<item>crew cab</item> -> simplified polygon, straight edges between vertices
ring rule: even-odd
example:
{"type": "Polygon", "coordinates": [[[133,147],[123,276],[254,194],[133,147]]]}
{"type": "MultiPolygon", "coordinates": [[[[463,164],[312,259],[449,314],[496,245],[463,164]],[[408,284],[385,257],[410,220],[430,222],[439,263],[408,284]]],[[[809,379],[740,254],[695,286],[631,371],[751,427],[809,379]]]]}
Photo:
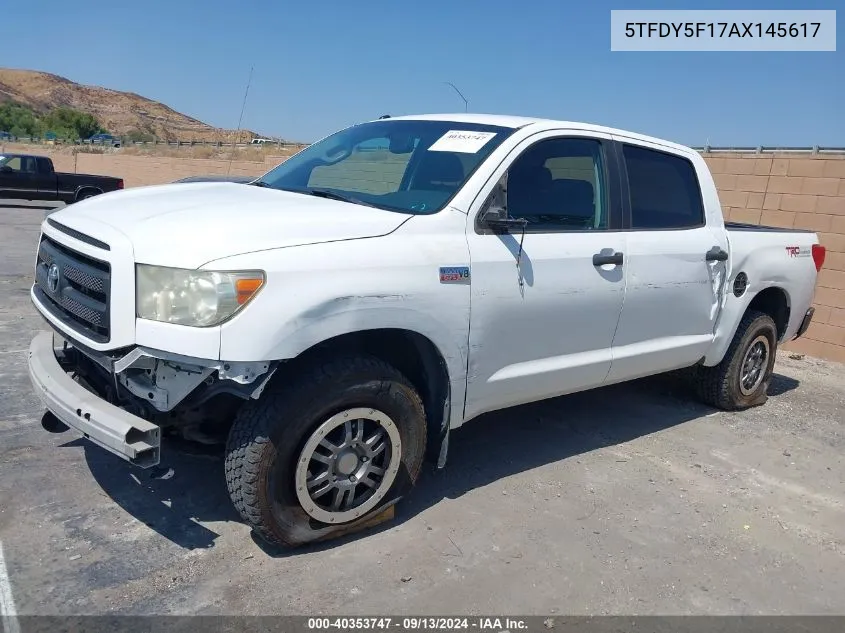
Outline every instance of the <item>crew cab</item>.
{"type": "Polygon", "coordinates": [[[444,468],[451,431],[487,412],[679,369],[691,371],[705,403],[733,411],[764,404],[778,345],[802,335],[810,323],[815,280],[826,254],[814,233],[725,223],[713,179],[702,156],[688,147],[643,135],[589,124],[502,116],[460,114],[395,117],[354,125],[316,142],[249,184],[210,182],[173,184],[109,193],[51,214],[43,221],[31,298],[51,328],[35,337],[28,353],[33,388],[55,416],[96,444],[143,468],[158,465],[163,434],[224,445],[227,489],[242,518],[266,540],[293,545],[329,538],[365,526],[410,492],[426,460],[444,468]]]}
{"type": "Polygon", "coordinates": [[[68,204],[104,193],[124,188],[124,179],[105,176],[56,172],[51,158],[46,156],[22,154],[1,154],[0,159],[0,198],[52,201],[60,201],[68,204]]]}

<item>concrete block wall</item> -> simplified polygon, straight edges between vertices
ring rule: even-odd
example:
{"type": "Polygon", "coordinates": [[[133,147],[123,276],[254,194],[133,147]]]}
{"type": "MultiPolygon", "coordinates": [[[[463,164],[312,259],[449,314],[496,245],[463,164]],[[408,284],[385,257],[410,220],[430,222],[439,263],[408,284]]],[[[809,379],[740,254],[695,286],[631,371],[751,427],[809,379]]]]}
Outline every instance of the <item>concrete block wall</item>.
{"type": "Polygon", "coordinates": [[[816,231],[827,252],[825,263],[818,276],[814,302],[816,310],[812,325],[803,338],[788,344],[785,348],[845,363],[845,154],[731,155],[713,153],[704,156],[714,176],[726,218],[731,221],[816,231]]]}

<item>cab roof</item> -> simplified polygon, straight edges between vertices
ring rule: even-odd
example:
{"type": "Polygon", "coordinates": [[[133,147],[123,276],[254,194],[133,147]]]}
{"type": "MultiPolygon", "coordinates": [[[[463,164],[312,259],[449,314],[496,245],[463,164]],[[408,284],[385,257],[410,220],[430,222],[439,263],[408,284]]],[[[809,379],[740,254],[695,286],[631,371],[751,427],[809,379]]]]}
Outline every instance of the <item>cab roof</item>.
{"type": "Polygon", "coordinates": [[[423,120],[446,121],[492,125],[516,129],[530,126],[537,131],[542,131],[548,129],[568,129],[592,132],[597,132],[624,137],[631,139],[654,143],[685,152],[695,151],[689,147],[663,139],[620,129],[581,122],[566,121],[532,117],[491,114],[469,113],[444,113],[438,114],[403,115],[389,118],[395,120],[423,120]]]}

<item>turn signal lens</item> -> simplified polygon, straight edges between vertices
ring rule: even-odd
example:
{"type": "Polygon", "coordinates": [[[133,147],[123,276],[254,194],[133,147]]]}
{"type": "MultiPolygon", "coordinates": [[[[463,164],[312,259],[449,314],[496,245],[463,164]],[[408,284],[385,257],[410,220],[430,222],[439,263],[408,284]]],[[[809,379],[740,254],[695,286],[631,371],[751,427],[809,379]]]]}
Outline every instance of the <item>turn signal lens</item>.
{"type": "Polygon", "coordinates": [[[825,260],[826,254],[826,248],[819,244],[813,244],[812,247],[812,255],[817,272],[819,272],[821,269],[825,260]]]}
{"type": "Polygon", "coordinates": [[[238,305],[242,305],[251,299],[257,292],[263,284],[263,278],[238,278],[235,283],[238,305]]]}

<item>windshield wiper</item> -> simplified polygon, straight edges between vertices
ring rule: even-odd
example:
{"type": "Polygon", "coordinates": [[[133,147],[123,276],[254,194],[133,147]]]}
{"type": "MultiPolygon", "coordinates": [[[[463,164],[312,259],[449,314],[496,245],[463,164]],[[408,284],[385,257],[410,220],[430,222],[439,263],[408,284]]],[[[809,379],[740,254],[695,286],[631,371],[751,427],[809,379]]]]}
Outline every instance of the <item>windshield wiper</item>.
{"type": "Polygon", "coordinates": [[[379,208],[378,206],[356,198],[339,194],[331,190],[319,189],[308,189],[306,190],[300,191],[309,195],[356,204],[358,204],[370,207],[379,208]]]}
{"type": "Polygon", "coordinates": [[[272,188],[277,190],[308,195],[351,203],[376,208],[382,208],[377,205],[352,197],[343,195],[330,190],[322,189],[298,189],[275,187],[259,179],[248,184],[260,187],[272,188]]]}

